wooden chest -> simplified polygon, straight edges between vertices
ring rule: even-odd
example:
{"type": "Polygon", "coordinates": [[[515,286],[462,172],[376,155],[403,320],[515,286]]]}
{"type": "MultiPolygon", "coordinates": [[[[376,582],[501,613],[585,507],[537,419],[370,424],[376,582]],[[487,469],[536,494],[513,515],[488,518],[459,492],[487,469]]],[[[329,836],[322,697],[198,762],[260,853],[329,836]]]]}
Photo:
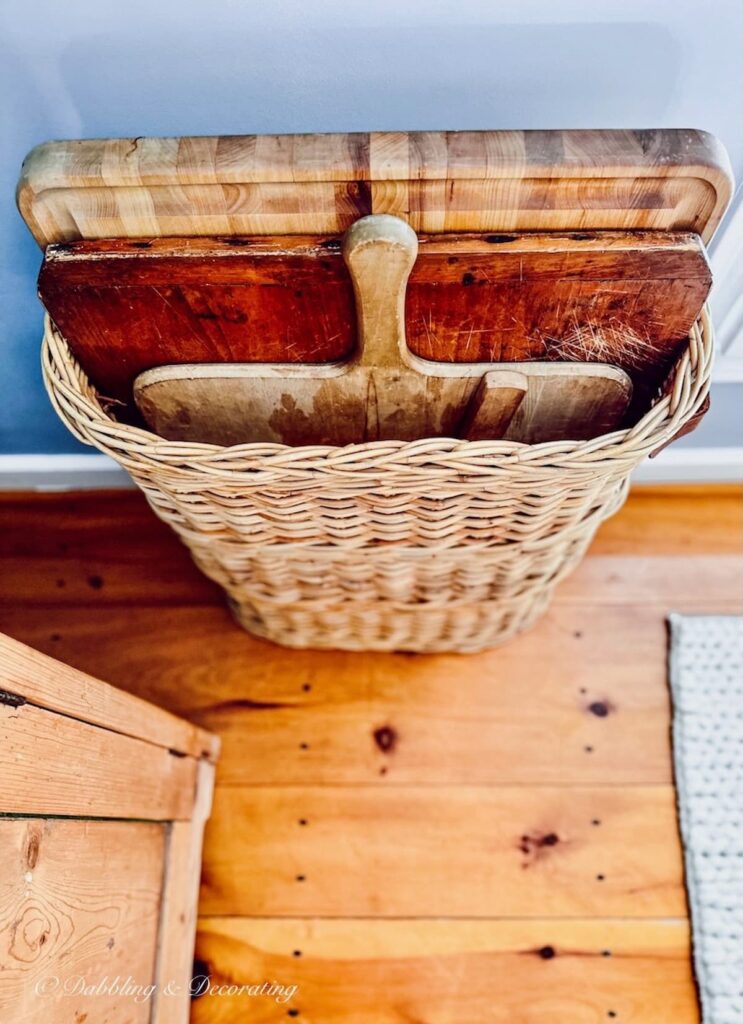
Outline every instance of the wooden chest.
{"type": "Polygon", "coordinates": [[[0,635],[0,1019],[6,1024],[80,1024],[84,1022],[182,1024],[188,1019],[203,827],[209,813],[218,740],[177,717],[0,635]]]}

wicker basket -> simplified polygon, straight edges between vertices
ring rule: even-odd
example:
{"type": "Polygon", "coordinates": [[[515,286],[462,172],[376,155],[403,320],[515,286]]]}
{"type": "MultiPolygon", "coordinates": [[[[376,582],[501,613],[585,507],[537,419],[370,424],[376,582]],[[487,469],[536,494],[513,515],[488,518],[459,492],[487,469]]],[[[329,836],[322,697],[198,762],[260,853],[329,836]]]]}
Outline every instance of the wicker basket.
{"type": "Polygon", "coordinates": [[[115,458],[132,476],[157,514],[179,534],[203,572],[224,587],[237,620],[249,631],[285,645],[359,650],[472,651],[497,645],[532,625],[547,607],[555,587],[580,561],[600,522],[622,506],[632,469],[676,434],[701,406],[708,392],[713,334],[706,311],[690,334],[689,345],[676,367],[670,389],[632,429],[619,431],[589,441],[526,445],[504,442],[428,439],[415,442],[377,442],[338,448],[249,444],[231,448],[167,441],[147,431],[115,422],[107,413],[57,330],[47,321],[42,363],[49,395],[61,418],[78,438],[115,458]]]}

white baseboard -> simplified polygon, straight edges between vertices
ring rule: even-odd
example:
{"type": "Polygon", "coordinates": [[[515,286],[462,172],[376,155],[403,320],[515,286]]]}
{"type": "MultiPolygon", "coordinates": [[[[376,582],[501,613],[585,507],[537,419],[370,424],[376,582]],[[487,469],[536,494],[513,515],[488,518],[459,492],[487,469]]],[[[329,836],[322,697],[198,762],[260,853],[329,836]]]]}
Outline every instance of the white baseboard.
{"type": "MultiPolygon", "coordinates": [[[[130,478],[114,461],[103,455],[35,455],[0,455],[0,490],[59,491],[85,489],[130,488],[134,486],[130,478]]],[[[646,461],[633,475],[634,482],[650,483],[743,482],[743,447],[708,448],[677,447],[665,450],[655,459],[646,461]]]]}
{"type": "Polygon", "coordinates": [[[743,447],[732,447],[676,447],[667,449],[654,459],[648,459],[635,471],[632,478],[634,482],[653,483],[743,483],[743,447]]]}
{"type": "Polygon", "coordinates": [[[32,454],[0,455],[0,490],[20,490],[59,491],[84,489],[133,488],[134,484],[129,476],[113,460],[102,454],[87,455],[83,454],[52,455],[32,454]]]}

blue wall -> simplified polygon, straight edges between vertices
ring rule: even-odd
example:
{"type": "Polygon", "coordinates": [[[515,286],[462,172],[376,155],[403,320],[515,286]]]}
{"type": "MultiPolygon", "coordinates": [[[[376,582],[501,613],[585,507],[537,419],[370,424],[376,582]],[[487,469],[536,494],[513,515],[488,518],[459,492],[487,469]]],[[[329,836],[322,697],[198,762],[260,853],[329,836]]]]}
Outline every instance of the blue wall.
{"type": "Polygon", "coordinates": [[[738,176],[743,168],[743,6],[732,0],[703,5],[696,0],[473,0],[377,0],[373,4],[354,0],[88,0],[4,0],[0,8],[0,89],[4,146],[0,158],[0,302],[2,358],[0,380],[0,452],[68,452],[82,450],[55,419],[44,394],[37,362],[42,315],[34,290],[40,255],[15,209],[13,193],[22,158],[33,145],[46,139],[103,136],[448,128],[609,127],[701,127],[716,133],[727,145],[738,176]]]}

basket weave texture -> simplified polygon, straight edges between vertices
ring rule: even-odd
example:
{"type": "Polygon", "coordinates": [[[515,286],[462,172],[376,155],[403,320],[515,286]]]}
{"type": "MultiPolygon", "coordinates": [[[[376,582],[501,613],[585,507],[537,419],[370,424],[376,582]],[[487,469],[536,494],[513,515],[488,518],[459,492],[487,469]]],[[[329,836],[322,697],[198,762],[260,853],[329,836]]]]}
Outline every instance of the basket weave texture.
{"type": "Polygon", "coordinates": [[[712,350],[712,331],[706,310],[692,331],[666,393],[635,426],[588,441],[524,445],[513,442],[428,439],[412,442],[373,442],[343,447],[290,447],[274,444],[248,444],[229,448],[165,440],[145,430],[116,422],[107,412],[56,328],[47,319],[42,358],[46,386],[59,416],[80,440],[108,454],[126,469],[145,494],[154,511],[178,533],[205,574],[224,587],[236,618],[248,631],[285,645],[359,650],[474,651],[499,644],[532,625],[547,608],[556,585],[577,566],[601,521],[614,513],[625,500],[630,472],[650,453],[667,442],[698,411],[708,392],[712,350]]]}

